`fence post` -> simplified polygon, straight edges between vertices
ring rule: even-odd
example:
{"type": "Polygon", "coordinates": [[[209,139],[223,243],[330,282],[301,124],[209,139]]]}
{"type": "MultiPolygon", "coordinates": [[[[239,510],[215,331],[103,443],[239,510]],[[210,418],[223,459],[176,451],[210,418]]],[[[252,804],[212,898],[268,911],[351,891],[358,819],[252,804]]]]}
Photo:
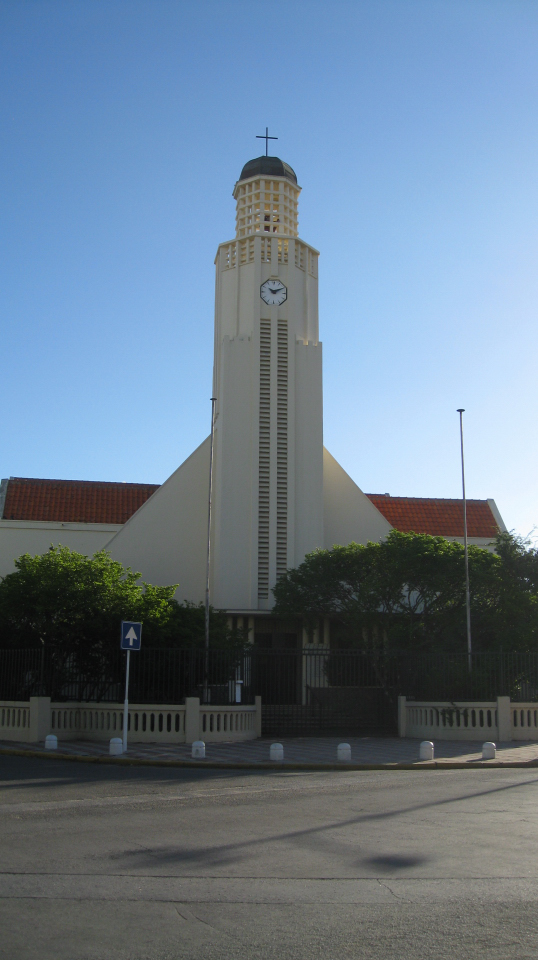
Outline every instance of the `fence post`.
{"type": "Polygon", "coordinates": [[[255,706],[256,710],[255,715],[255,730],[256,738],[260,738],[262,735],[262,700],[261,696],[257,695],[255,697],[255,706]]]}
{"type": "Polygon", "coordinates": [[[30,742],[37,742],[44,741],[45,737],[50,733],[51,719],[51,701],[50,697],[30,697],[30,719],[29,738],[30,742]]]}
{"type": "Polygon", "coordinates": [[[200,739],[200,699],[197,697],[187,697],[185,700],[185,740],[188,745],[200,739]]]}
{"type": "Polygon", "coordinates": [[[401,739],[406,737],[406,696],[398,696],[398,735],[401,739]]]}
{"type": "Polygon", "coordinates": [[[497,721],[498,737],[499,741],[508,741],[512,740],[511,706],[509,696],[497,696],[497,721]]]}

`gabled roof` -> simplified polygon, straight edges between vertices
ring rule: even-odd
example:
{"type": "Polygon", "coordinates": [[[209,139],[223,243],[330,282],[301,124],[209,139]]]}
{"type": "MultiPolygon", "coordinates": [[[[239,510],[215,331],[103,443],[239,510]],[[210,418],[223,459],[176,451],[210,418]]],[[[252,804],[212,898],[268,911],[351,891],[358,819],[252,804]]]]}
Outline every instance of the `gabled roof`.
{"type": "Polygon", "coordinates": [[[6,486],[2,519],[87,523],[124,524],[157,489],[159,485],[147,484],[88,481],[75,481],[17,478],[10,478],[6,486]]]}
{"type": "MultiPolygon", "coordinates": [[[[365,494],[394,528],[402,532],[411,532],[448,537],[463,538],[463,503],[461,499],[452,499],[393,497],[387,494],[365,494]]],[[[487,500],[467,500],[467,525],[469,538],[478,538],[493,539],[499,531],[499,527],[487,500]]]]}

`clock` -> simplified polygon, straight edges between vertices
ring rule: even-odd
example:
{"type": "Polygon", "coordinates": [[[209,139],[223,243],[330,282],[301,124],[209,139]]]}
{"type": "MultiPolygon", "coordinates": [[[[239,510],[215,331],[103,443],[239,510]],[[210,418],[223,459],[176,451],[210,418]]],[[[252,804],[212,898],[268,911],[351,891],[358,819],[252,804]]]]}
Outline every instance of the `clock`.
{"type": "Polygon", "coordinates": [[[268,305],[275,305],[279,306],[284,303],[287,298],[287,289],[281,281],[275,278],[270,278],[261,285],[260,292],[261,299],[268,305]]]}

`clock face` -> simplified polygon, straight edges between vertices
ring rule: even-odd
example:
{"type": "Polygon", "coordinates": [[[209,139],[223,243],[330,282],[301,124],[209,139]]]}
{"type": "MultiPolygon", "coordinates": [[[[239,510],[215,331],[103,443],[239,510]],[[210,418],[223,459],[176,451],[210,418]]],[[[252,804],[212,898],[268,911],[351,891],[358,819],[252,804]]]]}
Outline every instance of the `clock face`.
{"type": "Polygon", "coordinates": [[[260,291],[260,295],[263,301],[269,305],[281,305],[287,298],[287,289],[283,283],[277,279],[269,279],[261,285],[260,291]]]}

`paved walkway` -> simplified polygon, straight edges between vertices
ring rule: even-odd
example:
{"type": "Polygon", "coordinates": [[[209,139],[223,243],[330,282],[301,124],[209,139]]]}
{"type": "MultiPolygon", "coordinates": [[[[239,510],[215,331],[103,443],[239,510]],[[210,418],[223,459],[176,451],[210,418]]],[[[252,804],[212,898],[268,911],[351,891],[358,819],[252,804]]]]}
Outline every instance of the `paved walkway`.
{"type": "MultiPolygon", "coordinates": [[[[418,763],[419,740],[409,739],[365,737],[351,737],[347,739],[351,746],[351,764],[385,765],[418,763]]],[[[281,738],[284,748],[284,765],[299,764],[344,766],[337,763],[337,746],[344,738],[324,737],[303,738],[281,738]]],[[[206,759],[195,761],[199,765],[224,764],[235,765],[269,763],[270,738],[238,743],[210,743],[206,745],[206,759]]],[[[125,755],[128,760],[151,762],[192,762],[190,745],[132,744],[125,755]]],[[[482,741],[446,741],[440,740],[435,743],[435,760],[482,766],[496,763],[481,760],[482,741]]],[[[538,763],[538,742],[512,741],[497,744],[497,762],[538,763]]],[[[75,758],[103,758],[109,756],[109,742],[59,741],[57,753],[75,758]]],[[[45,751],[43,743],[31,744],[0,741],[0,750],[13,750],[43,753],[51,757],[58,755],[51,751],[45,751]]],[[[121,763],[123,757],[112,758],[121,763]]]]}

